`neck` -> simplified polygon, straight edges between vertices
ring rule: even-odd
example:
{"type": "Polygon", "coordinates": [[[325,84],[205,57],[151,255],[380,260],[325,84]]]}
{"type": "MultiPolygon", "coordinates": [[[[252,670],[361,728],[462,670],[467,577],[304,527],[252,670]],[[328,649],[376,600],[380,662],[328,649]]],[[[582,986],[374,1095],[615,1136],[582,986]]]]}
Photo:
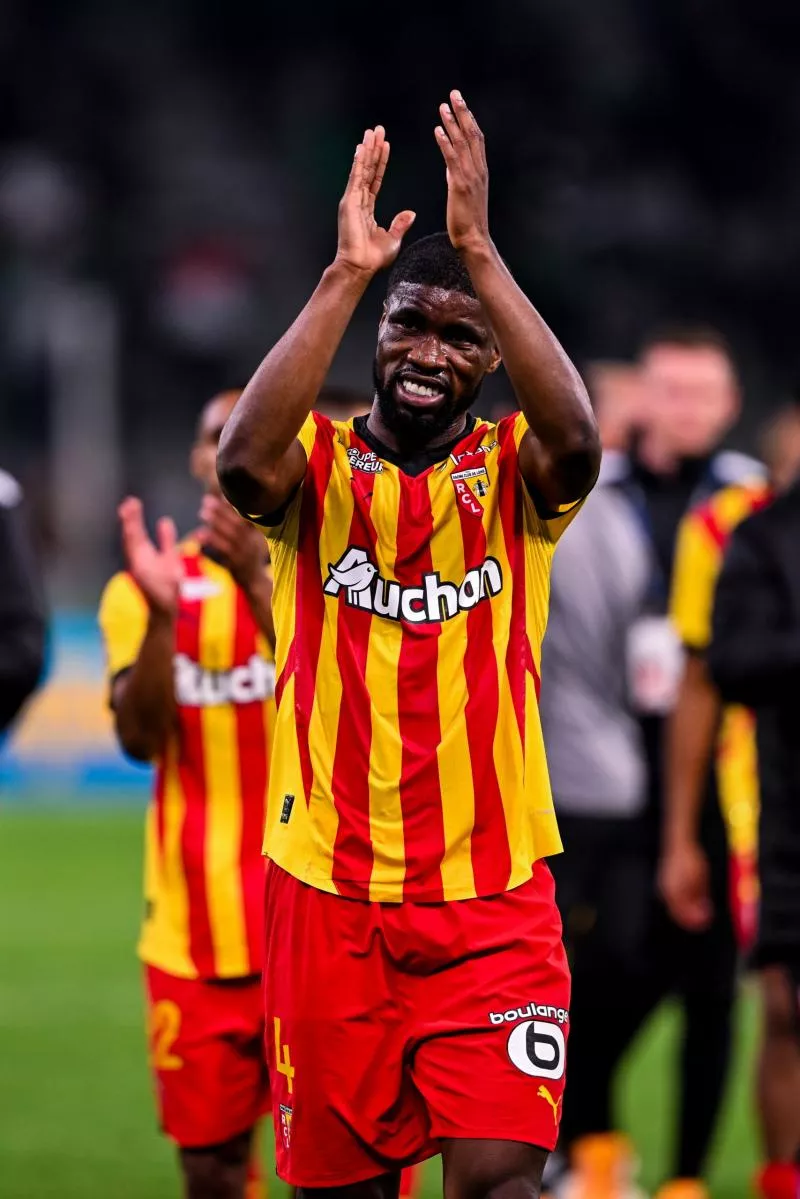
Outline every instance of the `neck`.
{"type": "Polygon", "coordinates": [[[420,430],[410,428],[407,439],[388,426],[381,413],[377,399],[376,399],[367,420],[367,428],[371,434],[395,453],[408,455],[438,448],[456,439],[466,429],[467,413],[462,413],[457,415],[444,430],[438,432],[428,440],[423,440],[425,434],[420,430]]]}

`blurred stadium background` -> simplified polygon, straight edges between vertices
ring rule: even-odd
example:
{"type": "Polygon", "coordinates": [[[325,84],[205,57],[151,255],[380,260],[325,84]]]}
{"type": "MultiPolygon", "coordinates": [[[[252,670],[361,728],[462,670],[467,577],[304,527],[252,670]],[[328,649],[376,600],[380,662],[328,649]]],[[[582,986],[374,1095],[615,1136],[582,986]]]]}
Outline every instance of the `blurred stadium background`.
{"type": "MultiPolygon", "coordinates": [[[[115,506],[128,490],[141,495],[151,516],[170,512],[184,530],[193,526],[198,498],[184,464],[199,404],[219,387],[239,384],[296,312],[334,248],[336,206],[353,146],[366,123],[385,122],[394,147],[382,211],[414,206],[421,234],[443,226],[444,180],[432,132],[438,102],[452,85],[463,89],[484,127],[489,147],[494,235],[518,276],[579,362],[628,358],[650,326],[679,316],[714,323],[731,339],[745,382],[745,411],[733,444],[752,450],[757,428],[800,379],[800,274],[791,267],[800,250],[800,12],[784,0],[701,3],[696,0],[515,0],[380,11],[368,3],[286,5],[164,0],[157,8],[124,0],[5,0],[0,13],[0,463],[23,482],[45,568],[53,617],[48,680],[0,761],[0,1194],[16,1199],[170,1196],[178,1192],[171,1150],[154,1136],[133,947],[139,912],[140,817],[149,774],[121,760],[112,742],[94,612],[101,585],[118,564],[115,506]]],[[[666,1010],[647,1031],[632,1058],[624,1089],[624,1115],[644,1154],[644,1180],[655,1179],[665,1152],[674,1016],[666,1010]]],[[[739,1066],[715,1163],[718,1196],[739,1196],[756,1151],[746,1086],[753,1017],[745,1000],[739,1066]]],[[[378,294],[370,295],[334,368],[333,383],[364,386],[357,367],[371,351],[378,294]]],[[[500,381],[483,396],[487,406],[507,401],[500,381]]]]}

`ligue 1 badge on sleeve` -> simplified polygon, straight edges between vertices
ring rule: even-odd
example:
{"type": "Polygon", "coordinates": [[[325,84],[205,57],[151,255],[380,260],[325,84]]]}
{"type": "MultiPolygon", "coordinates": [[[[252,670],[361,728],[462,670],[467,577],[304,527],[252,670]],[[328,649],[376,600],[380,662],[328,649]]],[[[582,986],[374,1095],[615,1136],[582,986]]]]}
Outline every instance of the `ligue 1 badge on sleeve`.
{"type": "Polygon", "coordinates": [[[291,1130],[293,1110],[291,1106],[280,1104],[280,1115],[281,1131],[285,1148],[289,1150],[291,1141],[291,1130]]]}

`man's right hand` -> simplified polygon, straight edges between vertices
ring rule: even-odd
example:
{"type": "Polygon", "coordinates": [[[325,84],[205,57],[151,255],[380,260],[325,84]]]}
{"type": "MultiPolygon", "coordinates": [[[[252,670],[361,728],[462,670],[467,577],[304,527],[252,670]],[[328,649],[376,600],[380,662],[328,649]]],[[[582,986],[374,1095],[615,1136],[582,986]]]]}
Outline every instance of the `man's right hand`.
{"type": "Polygon", "coordinates": [[[157,547],[150,539],[144,522],[142,502],[137,498],[128,496],[119,506],[118,513],[121,523],[123,550],[130,574],[142,592],[153,615],[173,619],[177,613],[180,587],[183,571],[174,522],[169,518],[159,519],[157,526],[157,547]]]}
{"type": "Polygon", "coordinates": [[[686,840],[669,847],[664,851],[658,873],[658,885],[659,891],[673,920],[687,931],[700,932],[708,927],[713,917],[713,906],[710,894],[710,870],[706,853],[699,843],[686,840]]]}
{"type": "Polygon", "coordinates": [[[378,226],[375,217],[375,205],[389,158],[390,147],[382,125],[373,129],[368,129],[356,150],[347,186],[339,206],[337,262],[357,272],[370,276],[391,265],[399,253],[402,240],[415,219],[415,213],[406,209],[395,217],[388,229],[378,226]]]}

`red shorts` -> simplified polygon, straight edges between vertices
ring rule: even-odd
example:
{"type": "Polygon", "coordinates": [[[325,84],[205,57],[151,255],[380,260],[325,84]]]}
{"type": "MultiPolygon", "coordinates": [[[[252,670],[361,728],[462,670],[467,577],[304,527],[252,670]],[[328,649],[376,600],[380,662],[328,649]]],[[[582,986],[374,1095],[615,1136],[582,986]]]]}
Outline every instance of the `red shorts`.
{"type": "Polygon", "coordinates": [[[570,980],[550,870],[540,861],[530,882],[498,896],[436,904],[377,904],[342,898],[304,885],[271,863],[267,871],[265,1004],[267,1044],[279,1175],[292,1186],[317,1187],[351,1184],[436,1154],[444,1137],[512,1140],[552,1149],[557,1139],[565,1074],[570,980]]]}
{"type": "Polygon", "coordinates": [[[259,979],[234,980],[221,982],[183,979],[146,965],[149,1055],[155,1079],[161,1127],[181,1148],[196,1148],[220,1144],[253,1127],[269,1106],[269,1087],[263,1049],[264,1035],[262,989],[259,979]]]}

